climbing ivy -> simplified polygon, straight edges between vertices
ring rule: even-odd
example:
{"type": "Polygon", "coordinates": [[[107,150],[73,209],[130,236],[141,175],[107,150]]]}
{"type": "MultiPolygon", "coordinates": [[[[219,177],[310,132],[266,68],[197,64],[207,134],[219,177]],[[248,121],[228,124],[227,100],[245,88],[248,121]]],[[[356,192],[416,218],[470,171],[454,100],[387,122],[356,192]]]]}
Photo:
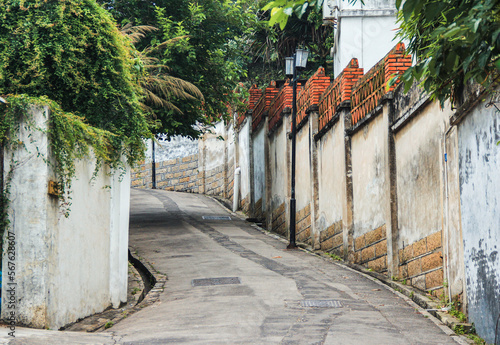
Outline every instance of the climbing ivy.
{"type": "MultiPolygon", "coordinates": [[[[122,156],[130,166],[144,157],[144,138],[151,137],[151,132],[139,102],[143,94],[139,82],[143,68],[140,57],[128,38],[118,30],[114,19],[93,0],[0,0],[0,93],[8,103],[0,106],[0,143],[11,152],[26,148],[17,135],[20,123],[26,124],[33,130],[46,131],[50,145],[50,157],[42,156],[51,167],[58,180],[58,192],[63,213],[67,216],[71,202],[70,184],[75,176],[75,161],[91,156],[97,160],[95,173],[105,164],[115,170],[123,167],[122,156]],[[31,106],[47,106],[50,110],[47,129],[38,128],[29,115],[31,106]]],[[[1,230],[8,228],[7,213],[10,181],[9,176],[5,176],[0,206],[1,230]]],[[[5,162],[10,164],[9,174],[15,173],[16,162],[10,157],[4,157],[5,162]]]]}
{"type": "MultiPolygon", "coordinates": [[[[50,147],[50,158],[39,152],[38,153],[52,168],[58,180],[57,184],[59,197],[63,204],[69,204],[71,183],[75,175],[75,162],[91,156],[96,160],[95,174],[104,163],[114,170],[124,169],[124,164],[121,158],[123,154],[123,145],[116,134],[86,124],[81,117],[68,112],[64,112],[58,104],[44,96],[40,97],[32,97],[25,95],[14,95],[6,98],[7,102],[0,124],[0,139],[7,151],[12,152],[18,149],[25,149],[24,144],[18,137],[19,127],[21,123],[35,131],[41,131],[47,134],[50,147]],[[39,128],[30,117],[30,107],[44,107],[49,107],[50,113],[47,129],[39,128]]],[[[12,161],[10,171],[15,170],[15,165],[12,161]]]]}
{"type": "Polygon", "coordinates": [[[70,112],[82,117],[89,125],[109,131],[117,135],[114,140],[121,140],[128,149],[127,154],[131,161],[135,160],[142,149],[142,138],[150,136],[149,129],[139,103],[142,93],[138,81],[142,68],[140,59],[126,36],[119,32],[112,17],[93,0],[67,0],[63,1],[47,0],[0,0],[0,94],[25,94],[36,97],[45,96],[58,103],[63,111],[70,112]]]}

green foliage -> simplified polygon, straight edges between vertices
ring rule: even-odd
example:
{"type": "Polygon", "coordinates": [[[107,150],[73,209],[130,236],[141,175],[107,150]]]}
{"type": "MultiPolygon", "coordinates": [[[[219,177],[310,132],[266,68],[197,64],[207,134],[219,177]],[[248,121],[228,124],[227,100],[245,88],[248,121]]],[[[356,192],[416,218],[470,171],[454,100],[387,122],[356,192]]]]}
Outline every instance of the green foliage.
{"type": "Polygon", "coordinates": [[[157,59],[162,68],[155,70],[155,75],[166,73],[170,76],[190,83],[197,87],[203,96],[203,100],[198,97],[180,97],[173,95],[169,100],[174,107],[167,108],[159,105],[148,105],[155,121],[155,132],[171,135],[180,134],[195,137],[199,135],[203,125],[211,124],[214,120],[218,120],[221,115],[227,114],[227,105],[237,102],[238,96],[233,91],[242,78],[246,77],[245,66],[249,58],[244,55],[245,33],[255,22],[255,13],[252,0],[224,0],[174,1],[161,0],[157,1],[131,1],[118,2],[112,1],[100,1],[113,15],[121,23],[131,22],[137,24],[154,26],[160,30],[151,33],[143,40],[135,45],[140,50],[149,49],[148,57],[157,59]]]}
{"type": "Polygon", "coordinates": [[[300,20],[309,9],[313,9],[320,12],[323,4],[323,0],[313,0],[309,1],[303,0],[275,0],[267,3],[262,9],[265,10],[271,10],[269,24],[271,26],[278,24],[283,31],[288,22],[288,20],[294,13],[300,20]]]}
{"type": "Polygon", "coordinates": [[[419,81],[424,89],[435,99],[439,100],[443,104],[445,100],[459,97],[464,86],[469,81],[473,80],[487,88],[494,82],[497,77],[500,66],[500,3],[495,0],[475,0],[467,1],[449,0],[445,1],[423,0],[408,0],[404,2],[397,0],[396,5],[400,11],[398,19],[401,28],[398,34],[399,38],[409,41],[408,51],[416,56],[416,65],[406,71],[403,76],[407,91],[415,81],[419,81]]]}
{"type": "Polygon", "coordinates": [[[333,260],[338,261],[342,261],[342,258],[337,255],[333,253],[327,253],[327,255],[331,257],[333,260]]]}
{"type": "Polygon", "coordinates": [[[172,3],[156,9],[156,18],[160,36],[151,41],[153,47],[161,42],[182,37],[154,55],[165,65],[169,67],[169,72],[172,76],[180,78],[193,84],[200,90],[204,97],[204,102],[194,99],[174,100],[175,105],[182,111],[182,116],[172,111],[161,109],[155,109],[155,113],[162,123],[169,123],[167,127],[157,128],[161,132],[165,132],[170,135],[177,134],[187,134],[191,136],[198,136],[197,130],[192,125],[199,124],[208,124],[227,113],[227,105],[235,102],[238,97],[233,91],[240,80],[246,76],[245,66],[246,60],[242,48],[244,44],[242,38],[246,29],[254,20],[254,15],[249,5],[244,1],[228,1],[205,0],[196,2],[183,2],[174,4],[179,8],[175,11],[171,11],[172,3]]]}
{"type": "Polygon", "coordinates": [[[486,344],[485,340],[478,336],[479,335],[473,334],[467,334],[467,338],[468,338],[474,342],[474,344],[479,345],[484,345],[486,344]]]}
{"type": "Polygon", "coordinates": [[[467,321],[467,317],[461,310],[461,303],[457,301],[451,303],[451,309],[449,310],[449,314],[455,317],[461,321],[459,322],[465,322],[467,321]]]}
{"type": "Polygon", "coordinates": [[[463,325],[457,324],[455,326],[454,324],[453,330],[456,334],[461,335],[465,334],[465,330],[463,325]]]}
{"type": "Polygon", "coordinates": [[[140,71],[140,66],[135,51],[126,37],[118,31],[111,16],[93,0],[44,1],[40,0],[12,1],[0,0],[0,94],[27,94],[33,97],[46,96],[61,106],[62,111],[74,113],[85,118],[85,122],[95,127],[107,130],[117,135],[112,141],[121,141],[131,163],[142,154],[142,137],[149,137],[149,131],[139,103],[141,92],[137,82],[140,71]]]}
{"type": "MultiPolygon", "coordinates": [[[[104,163],[113,169],[120,169],[124,166],[121,160],[122,146],[118,136],[110,132],[90,126],[84,122],[82,118],[71,113],[64,112],[57,103],[45,97],[32,97],[24,95],[7,96],[8,103],[2,115],[0,141],[12,151],[23,146],[17,137],[20,121],[25,121],[32,130],[44,131],[37,127],[28,116],[30,106],[49,106],[50,114],[47,133],[49,140],[53,161],[47,157],[43,157],[52,167],[58,179],[59,198],[67,217],[71,198],[70,194],[71,182],[75,175],[75,161],[89,157],[92,148],[92,154],[97,162],[95,173],[104,163]]],[[[11,172],[15,171],[15,165],[11,164],[11,172]]],[[[7,203],[4,199],[4,208],[7,203]]]]}
{"type": "Polygon", "coordinates": [[[260,86],[266,86],[269,81],[285,78],[284,71],[284,58],[293,55],[297,48],[305,48],[310,52],[306,70],[302,73],[302,78],[306,78],[311,75],[321,66],[327,68],[328,64],[330,49],[333,44],[334,35],[332,26],[323,26],[322,12],[314,7],[310,7],[299,17],[294,14],[287,21],[287,25],[282,29],[276,24],[269,26],[272,11],[259,12],[259,22],[254,26],[249,38],[250,43],[247,52],[252,59],[249,68],[249,78],[252,84],[256,84],[260,86]]]}

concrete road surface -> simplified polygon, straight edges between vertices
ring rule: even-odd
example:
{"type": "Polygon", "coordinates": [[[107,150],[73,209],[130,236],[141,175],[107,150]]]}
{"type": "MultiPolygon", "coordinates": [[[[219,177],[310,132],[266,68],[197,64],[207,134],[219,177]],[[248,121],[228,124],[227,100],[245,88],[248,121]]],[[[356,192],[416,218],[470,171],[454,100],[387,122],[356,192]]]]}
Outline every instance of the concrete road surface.
{"type": "Polygon", "coordinates": [[[462,339],[414,305],[410,305],[402,296],[369,277],[301,250],[287,251],[285,243],[262,232],[229,213],[215,201],[204,196],[155,190],[132,190],[130,244],[136,251],[138,256],[147,260],[160,272],[168,276],[168,280],[158,302],[132,315],[106,331],[98,334],[54,332],[18,329],[16,341],[10,340],[10,344],[159,344],[411,344],[450,344],[463,343],[462,339]]]}

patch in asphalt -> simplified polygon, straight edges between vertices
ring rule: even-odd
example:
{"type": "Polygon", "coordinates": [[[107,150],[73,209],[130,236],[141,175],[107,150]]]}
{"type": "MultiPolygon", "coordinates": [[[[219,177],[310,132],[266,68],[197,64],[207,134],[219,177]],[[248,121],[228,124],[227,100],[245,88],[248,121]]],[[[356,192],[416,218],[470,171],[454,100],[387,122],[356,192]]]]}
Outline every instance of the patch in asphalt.
{"type": "Polygon", "coordinates": [[[215,278],[193,279],[192,281],[192,285],[193,287],[200,286],[205,286],[224,285],[237,284],[241,284],[240,278],[236,277],[222,277],[220,278],[215,278]]]}
{"type": "Polygon", "coordinates": [[[326,308],[342,308],[343,306],[341,302],[337,300],[301,300],[300,303],[302,307],[307,307],[326,308]]]}
{"type": "Polygon", "coordinates": [[[227,216],[202,216],[202,219],[207,220],[231,220],[231,217],[227,216]]]}

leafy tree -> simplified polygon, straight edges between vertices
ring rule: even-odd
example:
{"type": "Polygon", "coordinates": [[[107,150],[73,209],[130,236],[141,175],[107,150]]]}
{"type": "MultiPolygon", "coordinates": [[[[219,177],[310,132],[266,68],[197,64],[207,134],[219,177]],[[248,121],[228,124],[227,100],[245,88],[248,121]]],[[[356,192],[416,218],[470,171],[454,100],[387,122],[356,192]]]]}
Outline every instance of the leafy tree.
{"type": "Polygon", "coordinates": [[[170,135],[181,134],[195,137],[199,135],[197,124],[207,124],[227,112],[227,104],[237,100],[233,91],[242,77],[246,76],[245,65],[248,60],[243,50],[245,32],[254,20],[255,15],[252,11],[253,0],[202,0],[195,2],[184,1],[183,2],[161,1],[142,1],[143,7],[135,7],[134,1],[110,1],[102,2],[105,8],[109,9],[119,22],[129,22],[158,27],[158,31],[150,34],[143,42],[136,45],[140,49],[150,49],[149,57],[156,58],[162,67],[155,70],[157,75],[165,73],[188,82],[197,87],[203,95],[204,99],[172,97],[169,101],[176,107],[167,108],[157,105],[151,106],[158,125],[154,131],[170,135]],[[171,42],[165,45],[164,41],[171,42]]]}
{"type": "MultiPolygon", "coordinates": [[[[487,89],[498,82],[500,66],[500,3],[496,0],[472,0],[468,1],[456,0],[439,1],[435,0],[396,0],[400,30],[396,36],[409,42],[407,49],[415,58],[415,65],[407,70],[402,77],[407,91],[414,82],[420,82],[421,86],[435,99],[439,100],[441,104],[460,95],[464,85],[473,80],[487,89]]],[[[270,26],[278,23],[283,29],[293,14],[300,16],[304,14],[303,10],[312,6],[321,7],[323,0],[310,1],[300,0],[276,0],[268,2],[264,9],[271,10],[270,26]]],[[[347,0],[352,3],[358,0],[347,0]]]]}
{"type": "Polygon", "coordinates": [[[291,16],[287,23],[286,27],[282,30],[278,24],[269,26],[271,15],[271,11],[260,11],[258,24],[249,36],[248,55],[253,59],[249,67],[249,78],[252,84],[258,83],[261,80],[266,83],[273,79],[279,79],[284,78],[284,58],[293,55],[296,49],[300,47],[308,49],[310,53],[308,61],[308,68],[304,73],[304,77],[315,72],[318,67],[322,66],[326,68],[328,64],[330,48],[333,43],[333,39],[332,28],[323,25],[322,16],[321,11],[317,11],[315,7],[308,7],[300,18],[296,15],[291,16]]]}
{"type": "Polygon", "coordinates": [[[263,8],[263,10],[271,10],[269,24],[271,26],[278,24],[283,31],[287,24],[289,19],[295,15],[300,19],[310,10],[312,9],[317,12],[321,12],[322,5],[324,0],[313,0],[309,1],[305,0],[276,0],[272,1],[267,1],[267,4],[263,8]]]}
{"type": "Polygon", "coordinates": [[[88,124],[114,133],[115,147],[125,146],[132,161],[137,159],[142,153],[142,137],[149,136],[149,131],[139,103],[141,92],[137,81],[139,77],[140,63],[135,51],[126,38],[117,29],[112,17],[93,0],[44,1],[40,0],[8,1],[0,0],[0,94],[27,94],[31,96],[46,96],[59,104],[64,112],[72,112],[84,117],[88,124]]]}
{"type": "Polygon", "coordinates": [[[416,57],[416,64],[404,73],[403,78],[407,90],[416,81],[420,81],[424,89],[443,104],[446,99],[459,97],[464,85],[473,79],[487,89],[493,82],[498,81],[498,71],[500,67],[500,3],[496,0],[477,0],[465,1],[453,0],[443,1],[421,0],[407,0],[403,3],[398,0],[395,4],[400,11],[398,20],[401,26],[398,36],[403,39],[409,41],[408,50],[416,57]]]}
{"type": "MultiPolygon", "coordinates": [[[[148,47],[138,53],[141,63],[142,70],[138,81],[143,93],[143,98],[141,104],[146,113],[151,116],[153,121],[159,121],[156,117],[155,108],[171,110],[181,113],[180,109],[171,102],[171,98],[186,99],[197,99],[203,101],[203,96],[197,87],[190,83],[181,79],[170,76],[167,72],[168,67],[159,63],[159,59],[149,56],[159,49],[175,44],[176,41],[180,41],[186,38],[186,36],[180,36],[175,38],[168,40],[155,47],[148,47]]],[[[133,26],[130,22],[119,30],[129,37],[130,41],[134,44],[138,44],[145,37],[147,33],[157,31],[157,28],[150,26],[133,26]]],[[[157,126],[163,127],[161,123],[157,126]]]]}

